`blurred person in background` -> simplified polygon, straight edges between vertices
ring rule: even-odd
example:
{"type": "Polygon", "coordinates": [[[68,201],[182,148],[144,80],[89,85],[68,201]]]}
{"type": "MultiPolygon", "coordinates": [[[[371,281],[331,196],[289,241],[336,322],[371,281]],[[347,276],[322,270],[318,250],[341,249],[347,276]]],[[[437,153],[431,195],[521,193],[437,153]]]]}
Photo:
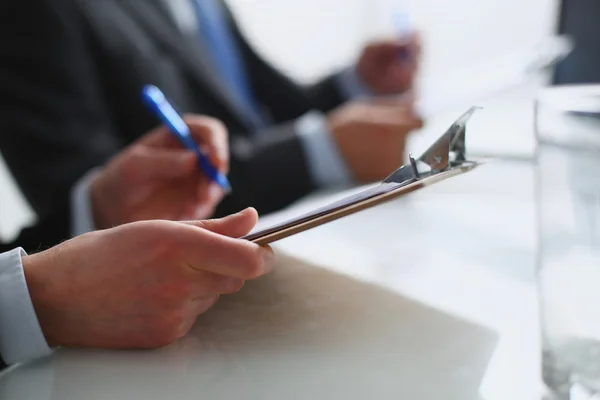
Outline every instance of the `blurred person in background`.
{"type": "Polygon", "coordinates": [[[54,219],[52,236],[38,236],[39,229],[29,230],[30,239],[48,245],[70,237],[71,216],[78,199],[89,199],[96,168],[157,124],[157,119],[143,106],[140,96],[144,84],[158,85],[182,113],[203,113],[222,120],[230,133],[232,194],[226,197],[216,209],[216,215],[225,215],[253,205],[261,214],[275,211],[320,187],[382,179],[403,163],[406,134],[422,125],[410,102],[399,100],[377,100],[377,96],[392,96],[411,91],[420,55],[416,36],[372,43],[365,47],[356,64],[309,87],[300,87],[263,60],[243,37],[226,5],[219,0],[7,0],[1,5],[0,66],[1,129],[0,148],[9,167],[24,194],[41,220],[54,219]]]}
{"type": "MultiPolygon", "coordinates": [[[[198,168],[197,158],[194,152],[184,148],[166,128],[161,126],[149,132],[115,155],[103,167],[96,170],[84,190],[76,191],[73,200],[71,227],[63,213],[57,212],[49,214],[35,225],[22,231],[20,237],[13,243],[0,243],[0,253],[20,246],[30,252],[42,250],[48,247],[48,243],[57,243],[65,239],[57,232],[69,232],[75,236],[98,229],[107,229],[131,222],[154,219],[171,220],[205,219],[211,216],[224,193],[217,184],[209,181],[198,168]]],[[[223,173],[227,173],[229,166],[229,152],[226,128],[217,120],[205,116],[189,115],[184,118],[193,139],[207,155],[211,163],[223,173]]]]}

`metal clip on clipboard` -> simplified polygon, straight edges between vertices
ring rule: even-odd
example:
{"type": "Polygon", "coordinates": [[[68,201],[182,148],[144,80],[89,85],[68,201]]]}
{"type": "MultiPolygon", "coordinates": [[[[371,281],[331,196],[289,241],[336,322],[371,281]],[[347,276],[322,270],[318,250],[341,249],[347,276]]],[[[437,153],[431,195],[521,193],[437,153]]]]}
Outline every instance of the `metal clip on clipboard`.
{"type": "Polygon", "coordinates": [[[243,238],[261,245],[265,245],[326,223],[374,206],[471,170],[477,166],[477,162],[467,160],[465,143],[466,135],[466,124],[478,107],[472,107],[453,123],[447,131],[427,150],[416,161],[411,154],[409,163],[404,165],[386,178],[382,183],[361,192],[312,211],[308,213],[260,231],[251,233],[243,238]]]}
{"type": "Polygon", "coordinates": [[[411,156],[409,157],[410,163],[403,166],[386,178],[383,183],[398,183],[402,184],[430,177],[453,169],[473,166],[477,163],[466,160],[466,124],[479,107],[472,107],[453,123],[447,131],[428,149],[416,160],[411,156]]]}

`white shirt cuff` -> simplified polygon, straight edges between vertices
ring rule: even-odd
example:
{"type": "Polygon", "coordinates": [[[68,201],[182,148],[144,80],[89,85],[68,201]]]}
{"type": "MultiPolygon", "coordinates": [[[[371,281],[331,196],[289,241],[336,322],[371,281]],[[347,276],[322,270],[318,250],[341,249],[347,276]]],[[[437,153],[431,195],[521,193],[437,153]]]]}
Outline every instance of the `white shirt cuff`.
{"type": "Polygon", "coordinates": [[[72,188],[71,195],[71,233],[73,237],[81,235],[95,230],[95,224],[93,216],[92,205],[90,194],[90,186],[96,176],[99,172],[97,169],[93,169],[81,177],[72,188]]]}
{"type": "Polygon", "coordinates": [[[40,326],[30,297],[22,265],[22,256],[27,254],[23,249],[19,248],[0,254],[0,353],[7,364],[12,364],[48,355],[52,352],[47,343],[40,326]]]}
{"type": "Polygon", "coordinates": [[[309,112],[295,121],[295,129],[301,140],[308,162],[309,169],[314,182],[321,187],[337,185],[344,185],[352,182],[352,177],[327,127],[326,118],[322,113],[316,112],[309,112]]]}
{"type": "Polygon", "coordinates": [[[369,87],[368,84],[361,79],[358,74],[354,65],[346,68],[339,73],[336,78],[339,89],[347,100],[377,96],[369,87]]]}

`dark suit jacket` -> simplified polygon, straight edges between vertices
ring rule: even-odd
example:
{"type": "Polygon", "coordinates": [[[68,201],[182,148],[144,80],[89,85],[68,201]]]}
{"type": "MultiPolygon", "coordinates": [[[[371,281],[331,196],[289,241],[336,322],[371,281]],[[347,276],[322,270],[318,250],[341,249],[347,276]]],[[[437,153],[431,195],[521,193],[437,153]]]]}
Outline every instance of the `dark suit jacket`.
{"type": "Polygon", "coordinates": [[[309,88],[299,87],[267,63],[251,48],[231,18],[231,24],[242,53],[243,62],[249,74],[254,92],[273,122],[272,127],[257,135],[249,134],[249,121],[211,69],[199,40],[182,35],[159,0],[5,0],[0,9],[0,148],[20,187],[45,226],[27,232],[30,249],[53,244],[68,237],[69,215],[68,198],[72,186],[86,171],[101,164],[159,123],[140,102],[141,87],[146,84],[158,85],[181,111],[208,114],[221,119],[230,130],[232,155],[230,178],[234,191],[218,208],[217,215],[227,214],[253,205],[262,213],[275,211],[314,189],[300,142],[290,122],[312,109],[328,112],[343,101],[332,76],[309,88]]]}
{"type": "Polygon", "coordinates": [[[573,39],[575,46],[572,53],[556,67],[554,84],[600,83],[600,27],[598,20],[600,13],[600,3],[596,0],[563,0],[561,3],[559,25],[559,33],[568,35],[573,39]]]}

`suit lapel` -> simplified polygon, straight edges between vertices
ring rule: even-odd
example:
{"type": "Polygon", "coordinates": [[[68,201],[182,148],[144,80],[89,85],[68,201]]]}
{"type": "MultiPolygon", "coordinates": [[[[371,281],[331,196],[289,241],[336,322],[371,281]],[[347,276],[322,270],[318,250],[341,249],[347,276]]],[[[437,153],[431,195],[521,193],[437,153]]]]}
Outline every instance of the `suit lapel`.
{"type": "Polygon", "coordinates": [[[210,56],[200,40],[195,40],[181,33],[172,19],[164,17],[168,12],[160,0],[124,0],[120,2],[128,13],[141,23],[148,33],[158,41],[187,67],[193,77],[202,85],[212,92],[238,119],[248,127],[252,126],[250,117],[245,113],[243,108],[222,82],[220,77],[216,74],[210,62],[210,56]]]}

